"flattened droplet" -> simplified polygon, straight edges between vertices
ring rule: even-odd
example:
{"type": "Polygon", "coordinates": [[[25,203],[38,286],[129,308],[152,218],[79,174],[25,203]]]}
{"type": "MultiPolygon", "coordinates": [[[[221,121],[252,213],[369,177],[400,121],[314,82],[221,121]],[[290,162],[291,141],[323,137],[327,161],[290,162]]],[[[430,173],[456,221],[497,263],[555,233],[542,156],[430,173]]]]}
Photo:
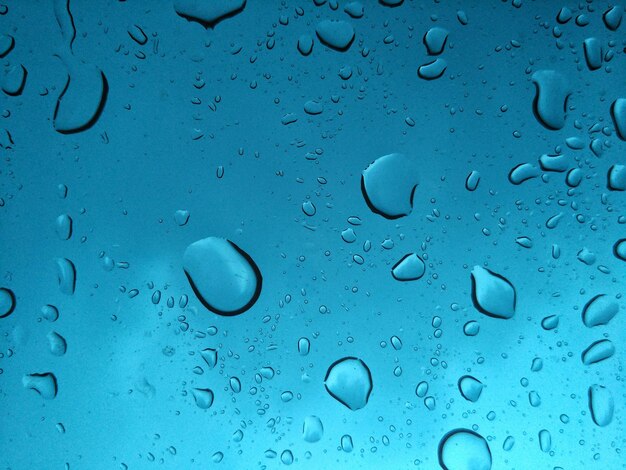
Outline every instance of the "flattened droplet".
{"type": "Polygon", "coordinates": [[[418,182],[416,165],[403,154],[393,153],[378,158],[365,169],[362,174],[361,185],[362,192],[366,202],[372,211],[389,219],[396,219],[410,214],[412,210],[414,192],[418,182]]]}
{"type": "Polygon", "coordinates": [[[211,407],[214,401],[214,394],[212,390],[207,388],[204,389],[198,388],[191,390],[196,404],[200,409],[207,409],[211,407]]]}
{"type": "Polygon", "coordinates": [[[479,434],[468,429],[456,429],[447,433],[441,440],[438,447],[438,457],[440,466],[445,470],[491,470],[492,458],[490,450],[486,440],[479,434]]]}
{"type": "Polygon", "coordinates": [[[362,408],[367,404],[373,387],[373,383],[371,373],[368,367],[362,360],[352,357],[346,357],[337,361],[330,366],[327,372],[325,380],[325,387],[330,395],[349,409],[354,411],[362,408]]]}
{"type": "Polygon", "coordinates": [[[68,54],[63,60],[68,72],[67,81],[58,98],[53,117],[53,124],[56,131],[63,134],[70,134],[87,130],[95,124],[103,111],[108,95],[108,82],[103,72],[96,66],[82,62],[68,54]]]}
{"type": "Polygon", "coordinates": [[[213,28],[221,21],[239,14],[246,7],[246,0],[213,0],[209,1],[189,0],[174,0],[174,9],[178,15],[190,21],[196,22],[207,28],[213,28]]]}
{"type": "Polygon", "coordinates": [[[481,176],[479,172],[474,170],[468,175],[466,179],[465,186],[468,191],[472,192],[476,190],[479,184],[481,176]]]}
{"type": "Polygon", "coordinates": [[[43,398],[48,400],[53,399],[57,396],[58,390],[57,380],[54,374],[50,372],[44,373],[34,373],[23,376],[22,381],[23,387],[27,389],[33,390],[39,394],[43,398]]]}
{"type": "Polygon", "coordinates": [[[472,290],[472,298],[475,308],[485,315],[496,318],[508,319],[512,318],[515,312],[516,302],[516,291],[514,287],[507,279],[500,275],[480,266],[475,266],[471,272],[472,290]]]}
{"type": "Polygon", "coordinates": [[[552,448],[552,446],[551,435],[549,431],[545,429],[541,429],[538,434],[540,449],[544,452],[549,452],[552,448]]]}
{"type": "Polygon", "coordinates": [[[76,269],[73,263],[69,259],[63,258],[56,258],[57,278],[60,290],[63,294],[70,295],[74,294],[76,282],[76,269]]]}
{"type": "Polygon", "coordinates": [[[592,365],[610,358],[615,354],[615,347],[611,341],[607,339],[603,340],[600,340],[593,343],[586,349],[582,352],[581,359],[584,365],[592,365]]]}
{"type": "Polygon", "coordinates": [[[410,281],[419,279],[425,274],[425,263],[416,253],[411,253],[406,255],[394,265],[391,271],[393,278],[399,281],[410,281]]]}
{"type": "Polygon", "coordinates": [[[467,400],[471,402],[475,402],[479,399],[483,389],[483,384],[477,379],[468,375],[466,375],[461,377],[458,381],[458,388],[462,396],[467,400]]]}
{"type": "Polygon", "coordinates": [[[623,261],[626,261],[626,239],[620,239],[614,244],[613,249],[613,253],[616,258],[623,261]]]}
{"type": "Polygon", "coordinates": [[[11,52],[14,47],[15,43],[13,36],[6,34],[0,34],[0,58],[3,58],[11,52]]]}
{"type": "Polygon", "coordinates": [[[323,424],[320,418],[316,416],[308,416],[304,418],[303,429],[303,438],[306,442],[313,443],[318,442],[323,436],[324,431],[323,424]]]}
{"type": "Polygon", "coordinates": [[[197,297],[204,306],[211,311],[220,315],[231,316],[240,314],[252,307],[260,295],[262,283],[261,273],[251,257],[231,241],[215,237],[209,237],[190,244],[183,255],[183,267],[192,288],[197,297]]]}
{"type": "Polygon", "coordinates": [[[587,65],[590,70],[598,70],[602,66],[602,62],[603,56],[602,46],[600,42],[597,38],[591,38],[584,39],[583,46],[585,58],[587,65]]]}
{"type": "Polygon", "coordinates": [[[571,92],[568,82],[562,74],[553,70],[539,70],[533,74],[532,80],[536,87],[536,92],[533,104],[533,110],[538,121],[547,128],[551,130],[558,130],[563,128],[565,124],[567,100],[571,92]]]}
{"type": "Polygon", "coordinates": [[[325,45],[337,51],[345,51],[349,49],[354,40],[355,36],[354,29],[350,23],[342,20],[324,20],[317,24],[316,33],[321,42],[325,45]]]}
{"type": "Polygon", "coordinates": [[[623,11],[623,7],[619,4],[608,9],[603,15],[603,19],[606,26],[609,30],[614,31],[620,26],[622,19],[623,11]]]}
{"type": "Polygon", "coordinates": [[[612,420],[614,412],[614,400],[610,391],[606,387],[595,384],[588,388],[588,402],[589,408],[593,422],[598,426],[603,427],[609,425],[612,420]]]}
{"type": "Polygon", "coordinates": [[[597,295],[587,302],[583,309],[582,316],[582,320],[585,325],[590,328],[608,324],[619,311],[619,304],[612,298],[604,294],[597,295]]]}
{"type": "Polygon", "coordinates": [[[9,316],[13,312],[15,308],[16,302],[15,296],[12,290],[8,289],[9,288],[0,287],[0,318],[4,318],[9,316]]]}
{"type": "Polygon", "coordinates": [[[62,356],[66,353],[67,349],[67,343],[65,339],[61,335],[57,333],[52,331],[47,334],[47,338],[49,342],[50,351],[53,355],[58,356],[62,356]]]}

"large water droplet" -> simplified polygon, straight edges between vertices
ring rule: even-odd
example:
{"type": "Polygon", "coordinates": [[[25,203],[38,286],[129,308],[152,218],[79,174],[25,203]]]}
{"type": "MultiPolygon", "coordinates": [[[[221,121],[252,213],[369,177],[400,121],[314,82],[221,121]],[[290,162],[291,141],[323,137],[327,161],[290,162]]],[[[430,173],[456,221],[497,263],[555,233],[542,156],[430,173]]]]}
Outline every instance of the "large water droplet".
{"type": "Polygon", "coordinates": [[[496,318],[508,319],[514,316],[516,304],[516,291],[514,287],[507,279],[500,275],[480,266],[474,266],[471,274],[472,288],[472,298],[475,308],[484,314],[496,318]]]}
{"type": "Polygon", "coordinates": [[[47,338],[49,342],[50,351],[53,355],[58,356],[62,356],[66,353],[67,349],[67,343],[65,339],[59,334],[53,331],[52,331],[47,334],[47,338]]]}
{"type": "Polygon", "coordinates": [[[220,315],[231,316],[240,314],[252,307],[260,294],[262,283],[261,273],[251,257],[231,241],[215,237],[210,237],[198,241],[188,246],[183,256],[183,266],[193,291],[204,306],[213,312],[220,315]]]}
{"type": "Polygon", "coordinates": [[[479,399],[483,389],[483,384],[477,379],[469,375],[465,375],[458,380],[458,388],[462,396],[467,400],[471,402],[475,402],[479,399]]]}
{"type": "Polygon", "coordinates": [[[583,364],[587,365],[591,365],[605,360],[611,358],[615,352],[615,347],[611,341],[607,339],[603,339],[605,340],[600,340],[593,343],[586,349],[582,353],[581,357],[583,364]]]}
{"type": "Polygon", "coordinates": [[[76,269],[73,263],[69,259],[63,258],[56,258],[57,278],[60,290],[63,294],[70,295],[74,294],[76,282],[76,269]]]}
{"type": "Polygon", "coordinates": [[[57,381],[55,375],[49,371],[45,373],[34,373],[23,376],[22,383],[25,388],[33,390],[45,399],[53,399],[57,396],[58,388],[57,381]]]}
{"type": "Polygon", "coordinates": [[[342,20],[324,20],[317,24],[316,33],[321,42],[325,45],[333,49],[340,51],[344,51],[348,50],[354,40],[355,34],[354,29],[350,23],[342,20]]]}
{"type": "Polygon", "coordinates": [[[595,424],[601,427],[607,426],[612,421],[614,410],[614,401],[611,392],[606,387],[595,384],[588,388],[588,403],[592,418],[595,424]]]}
{"type": "Polygon", "coordinates": [[[416,164],[403,154],[393,153],[378,158],[365,169],[362,174],[361,187],[366,202],[372,211],[389,219],[395,219],[409,214],[412,210],[413,194],[418,182],[416,164]]]}
{"type": "Polygon", "coordinates": [[[399,281],[410,281],[419,279],[425,274],[425,263],[416,253],[411,253],[406,255],[394,265],[391,271],[393,277],[399,281]]]}
{"type": "Polygon", "coordinates": [[[174,9],[178,15],[190,21],[194,21],[200,24],[206,28],[214,28],[220,21],[234,16],[241,12],[245,8],[246,0],[216,0],[208,1],[186,0],[174,0],[174,9]]]}
{"type": "Polygon", "coordinates": [[[619,304],[612,298],[604,294],[597,295],[587,302],[583,309],[582,316],[583,323],[588,327],[593,327],[607,324],[619,311],[619,304]]]}
{"type": "Polygon", "coordinates": [[[533,104],[533,108],[535,115],[539,122],[547,128],[553,130],[561,129],[565,124],[567,99],[571,93],[569,85],[567,81],[563,75],[553,70],[539,70],[533,74],[532,80],[536,87],[536,93],[533,104]]]}
{"type": "Polygon", "coordinates": [[[202,409],[207,409],[211,407],[214,401],[214,395],[213,391],[207,388],[205,389],[195,388],[192,392],[195,402],[198,407],[202,409]]]}
{"type": "Polygon", "coordinates": [[[468,429],[456,429],[446,434],[441,440],[438,447],[438,457],[440,466],[445,470],[491,470],[492,458],[490,450],[486,440],[479,434],[468,429]]]}
{"type": "Polygon", "coordinates": [[[346,357],[335,362],[329,368],[325,380],[325,386],[330,395],[338,401],[353,411],[363,408],[368,402],[373,386],[372,376],[369,369],[365,363],[360,359],[352,357],[346,357]]]}
{"type": "Polygon", "coordinates": [[[304,418],[303,429],[303,438],[306,442],[313,443],[318,442],[323,436],[324,430],[322,422],[320,418],[316,416],[308,416],[304,418]]]}
{"type": "Polygon", "coordinates": [[[8,289],[9,288],[0,287],[0,319],[9,316],[13,312],[15,308],[16,302],[15,296],[12,290],[8,289]]]}

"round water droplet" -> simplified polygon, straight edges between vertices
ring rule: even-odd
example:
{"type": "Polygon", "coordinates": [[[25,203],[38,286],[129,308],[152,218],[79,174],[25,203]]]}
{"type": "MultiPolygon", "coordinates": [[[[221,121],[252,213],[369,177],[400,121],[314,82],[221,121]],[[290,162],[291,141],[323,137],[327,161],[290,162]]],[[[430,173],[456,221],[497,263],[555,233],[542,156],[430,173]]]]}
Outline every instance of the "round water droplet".
{"type": "Polygon", "coordinates": [[[362,408],[367,404],[373,387],[373,383],[371,373],[368,367],[362,360],[352,357],[346,357],[337,361],[330,366],[327,372],[325,380],[325,386],[329,394],[338,401],[348,408],[354,411],[362,408]]]}
{"type": "Polygon", "coordinates": [[[227,316],[238,315],[249,309],[255,303],[261,292],[262,279],[260,271],[250,256],[229,240],[214,237],[210,237],[198,241],[188,246],[183,256],[183,266],[191,286],[198,299],[208,309],[217,314],[227,316]]]}
{"type": "Polygon", "coordinates": [[[439,464],[445,470],[491,470],[492,458],[490,450],[486,440],[480,435],[475,432],[468,429],[456,429],[446,434],[441,440],[439,444],[438,451],[439,464]]]}

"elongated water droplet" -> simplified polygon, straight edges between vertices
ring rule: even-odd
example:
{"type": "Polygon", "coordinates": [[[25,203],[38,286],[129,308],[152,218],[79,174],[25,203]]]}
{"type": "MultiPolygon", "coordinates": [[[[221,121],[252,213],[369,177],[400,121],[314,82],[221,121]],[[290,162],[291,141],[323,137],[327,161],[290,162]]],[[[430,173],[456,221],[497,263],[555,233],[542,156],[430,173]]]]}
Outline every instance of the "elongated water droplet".
{"type": "Polygon", "coordinates": [[[594,423],[599,426],[602,427],[606,426],[611,423],[614,412],[614,402],[612,394],[606,387],[599,385],[591,385],[588,390],[588,403],[590,412],[594,423]]]}

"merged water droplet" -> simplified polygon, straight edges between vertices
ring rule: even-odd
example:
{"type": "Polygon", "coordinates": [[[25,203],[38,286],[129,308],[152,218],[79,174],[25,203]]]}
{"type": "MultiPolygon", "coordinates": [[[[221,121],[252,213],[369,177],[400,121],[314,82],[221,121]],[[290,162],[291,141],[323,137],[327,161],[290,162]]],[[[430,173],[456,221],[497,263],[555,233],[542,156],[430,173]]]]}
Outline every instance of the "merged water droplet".
{"type": "Polygon", "coordinates": [[[471,430],[462,428],[453,430],[447,433],[441,440],[438,447],[438,457],[440,466],[445,470],[490,470],[492,465],[492,456],[486,440],[479,434],[471,430]]]}
{"type": "Polygon", "coordinates": [[[215,237],[209,237],[193,243],[187,247],[183,256],[183,267],[192,288],[197,297],[206,308],[219,315],[230,316],[241,314],[253,306],[260,294],[262,283],[261,273],[251,257],[231,241],[215,237]]]}
{"type": "Polygon", "coordinates": [[[509,319],[514,316],[516,304],[516,291],[513,285],[504,277],[487,269],[477,265],[473,269],[471,273],[472,289],[472,298],[475,308],[482,313],[488,316],[496,318],[509,319]]]}
{"type": "Polygon", "coordinates": [[[25,375],[23,376],[22,381],[24,388],[32,390],[38,393],[43,398],[48,400],[53,399],[57,396],[58,388],[57,380],[54,374],[50,372],[43,373],[36,373],[25,375]]]}
{"type": "Polygon", "coordinates": [[[341,20],[323,20],[316,25],[316,34],[322,43],[332,49],[339,51],[345,51],[349,49],[355,37],[355,30],[349,22],[341,20]]]}
{"type": "Polygon", "coordinates": [[[173,0],[174,9],[178,15],[190,21],[196,22],[207,28],[213,28],[220,22],[226,19],[234,16],[243,11],[246,5],[246,0],[213,0],[209,2],[199,2],[196,0],[173,0]]]}
{"type": "Polygon", "coordinates": [[[373,383],[371,373],[366,364],[360,359],[352,357],[346,357],[337,361],[330,366],[325,377],[325,387],[330,395],[349,409],[354,411],[363,408],[367,403],[373,388],[373,383]]]}
{"type": "Polygon", "coordinates": [[[435,60],[422,65],[418,68],[418,76],[425,80],[434,80],[440,78],[445,72],[447,68],[447,62],[441,58],[434,59],[435,60]]]}
{"type": "Polygon", "coordinates": [[[414,192],[418,182],[416,164],[403,154],[393,153],[378,158],[365,169],[362,174],[361,187],[365,200],[372,211],[389,219],[395,219],[410,214],[412,210],[414,192]]]}
{"type": "Polygon", "coordinates": [[[563,128],[565,124],[567,99],[571,93],[569,84],[562,74],[553,70],[539,70],[533,74],[532,80],[536,87],[536,94],[533,103],[533,109],[536,117],[540,123],[550,130],[558,130],[563,128]]]}

